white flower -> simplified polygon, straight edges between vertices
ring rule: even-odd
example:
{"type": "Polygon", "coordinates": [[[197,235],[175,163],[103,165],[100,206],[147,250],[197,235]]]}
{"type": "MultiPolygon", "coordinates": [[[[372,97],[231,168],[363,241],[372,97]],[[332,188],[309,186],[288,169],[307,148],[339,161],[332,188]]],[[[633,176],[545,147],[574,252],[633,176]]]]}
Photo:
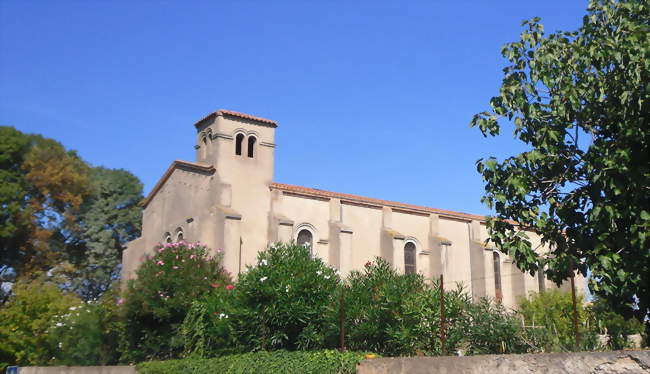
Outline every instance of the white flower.
{"type": "Polygon", "coordinates": [[[64,325],[60,322],[57,322],[56,325],[58,327],[60,327],[64,325]]]}
{"type": "Polygon", "coordinates": [[[69,310],[73,311],[76,310],[76,307],[72,306],[74,307],[70,307],[69,310]]]}
{"type": "Polygon", "coordinates": [[[285,292],[289,292],[289,287],[288,284],[285,288],[285,292]]]}
{"type": "Polygon", "coordinates": [[[220,313],[219,318],[220,319],[226,318],[227,320],[228,316],[229,315],[222,313],[220,313]]]}
{"type": "Polygon", "coordinates": [[[263,258],[260,262],[260,265],[267,265],[267,261],[264,259],[263,258]]]}
{"type": "Polygon", "coordinates": [[[329,275],[325,275],[324,278],[325,279],[330,279],[330,276],[329,275]]]}
{"type": "Polygon", "coordinates": [[[317,275],[321,275],[322,274],[322,270],[321,272],[320,270],[316,272],[317,275]]]}
{"type": "Polygon", "coordinates": [[[259,279],[261,280],[259,281],[263,282],[267,279],[269,278],[265,276],[259,279]]]}
{"type": "Polygon", "coordinates": [[[62,348],[63,345],[62,342],[59,342],[58,345],[59,348],[62,348]]]}

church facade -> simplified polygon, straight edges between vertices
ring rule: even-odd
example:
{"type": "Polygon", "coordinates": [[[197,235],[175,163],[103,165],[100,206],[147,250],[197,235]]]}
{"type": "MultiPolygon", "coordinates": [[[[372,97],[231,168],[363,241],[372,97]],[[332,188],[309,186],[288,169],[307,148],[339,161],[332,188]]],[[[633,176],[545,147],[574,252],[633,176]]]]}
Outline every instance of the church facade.
{"type": "MultiPolygon", "coordinates": [[[[535,277],[521,272],[507,256],[483,244],[487,238],[485,217],[481,216],[278,183],[273,181],[276,121],[225,110],[219,110],[196,122],[196,162],[174,161],[143,202],[142,236],[129,243],[123,254],[122,279],[132,279],[139,264],[157,243],[181,240],[203,242],[214,250],[222,249],[224,267],[235,275],[245,270],[246,265],[255,263],[257,253],[275,242],[292,240],[308,245],[312,253],[339,270],[343,276],[378,256],[385,259],[401,272],[419,272],[429,279],[444,275],[446,287],[453,287],[453,283],[461,283],[474,299],[486,296],[501,300],[505,306],[514,307],[518,297],[556,286],[539,274],[535,277]]],[[[540,239],[533,233],[528,234],[536,246],[540,239]]]]}

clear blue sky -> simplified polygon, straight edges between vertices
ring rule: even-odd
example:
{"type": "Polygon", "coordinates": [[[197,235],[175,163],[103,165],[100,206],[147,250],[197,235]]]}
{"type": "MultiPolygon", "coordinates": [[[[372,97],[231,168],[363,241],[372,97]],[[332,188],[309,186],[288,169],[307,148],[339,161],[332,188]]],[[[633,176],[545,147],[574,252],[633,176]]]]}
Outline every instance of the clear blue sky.
{"type": "Polygon", "coordinates": [[[499,55],[502,45],[519,37],[521,20],[540,15],[547,31],[577,29],[586,10],[587,0],[521,1],[222,1],[0,1],[0,124],[55,138],[93,164],[130,170],[144,182],[146,194],[174,159],[194,160],[195,121],[220,107],[278,120],[275,181],[472,213],[489,213],[480,203],[484,185],[475,170],[475,160],[491,155],[503,157],[524,149],[509,134],[498,139],[484,139],[478,130],[467,127],[472,115],[486,109],[490,97],[498,92],[505,60],[499,55]]]}

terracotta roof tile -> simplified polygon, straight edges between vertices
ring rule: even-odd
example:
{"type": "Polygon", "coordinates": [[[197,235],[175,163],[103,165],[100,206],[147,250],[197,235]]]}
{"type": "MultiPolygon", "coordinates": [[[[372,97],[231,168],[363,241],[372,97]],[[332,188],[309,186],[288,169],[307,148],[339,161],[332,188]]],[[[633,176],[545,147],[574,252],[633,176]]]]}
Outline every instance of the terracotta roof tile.
{"type": "Polygon", "coordinates": [[[299,186],[277,183],[271,183],[270,188],[308,196],[327,198],[336,198],[342,201],[389,207],[417,213],[431,213],[453,218],[465,220],[476,220],[485,221],[486,217],[484,216],[445,210],[416,205],[397,202],[378,199],[366,197],[350,194],[333,192],[299,186]]]}
{"type": "Polygon", "coordinates": [[[273,127],[277,127],[277,122],[266,118],[258,117],[243,113],[222,109],[220,109],[207,115],[200,120],[195,123],[195,127],[197,127],[204,121],[214,116],[229,116],[247,120],[273,126],[273,127]]]}

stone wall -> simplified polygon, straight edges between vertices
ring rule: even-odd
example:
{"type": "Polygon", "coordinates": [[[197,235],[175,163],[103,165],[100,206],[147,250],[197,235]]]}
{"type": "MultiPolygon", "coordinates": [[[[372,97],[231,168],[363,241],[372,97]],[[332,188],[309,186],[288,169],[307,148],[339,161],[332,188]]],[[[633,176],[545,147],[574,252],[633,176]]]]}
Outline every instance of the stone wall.
{"type": "Polygon", "coordinates": [[[400,358],[381,358],[362,361],[358,367],[357,374],[398,374],[402,373],[417,374],[443,374],[506,373],[510,374],[551,373],[583,374],[590,373],[606,374],[631,373],[650,373],[650,350],[639,351],[587,352],[535,354],[509,355],[492,355],[457,357],[422,357],[400,358]]]}
{"type": "Polygon", "coordinates": [[[69,367],[63,366],[58,366],[56,367],[20,367],[20,374],[136,374],[136,366],[73,366],[69,367]]]}

